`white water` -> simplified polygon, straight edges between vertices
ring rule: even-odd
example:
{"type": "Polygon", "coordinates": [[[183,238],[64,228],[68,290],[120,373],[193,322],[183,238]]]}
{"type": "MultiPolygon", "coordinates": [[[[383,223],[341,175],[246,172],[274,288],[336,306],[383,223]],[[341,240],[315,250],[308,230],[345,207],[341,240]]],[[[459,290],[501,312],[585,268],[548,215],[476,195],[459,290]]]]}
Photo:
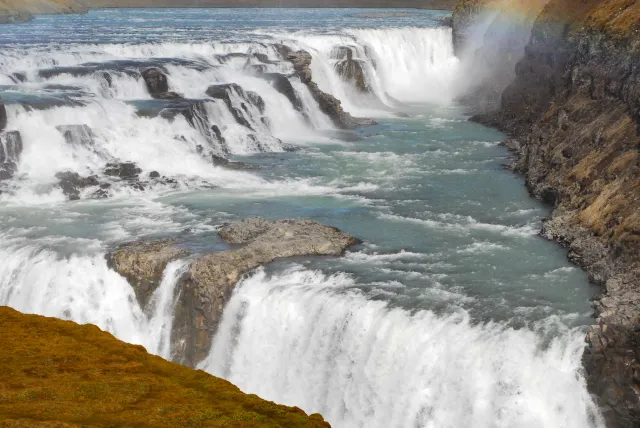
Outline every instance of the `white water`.
{"type": "MultiPolygon", "coordinates": [[[[319,210],[313,197],[351,192],[358,203],[346,204],[326,199],[337,211],[353,209],[353,225],[362,219],[357,213],[380,188],[394,189],[400,177],[421,172],[423,155],[347,150],[329,159],[354,158],[367,161],[366,171],[351,170],[367,178],[341,177],[320,184],[293,170],[278,181],[261,178],[256,173],[216,167],[198,152],[199,145],[214,154],[244,155],[283,150],[280,141],[301,145],[314,143],[351,144],[329,140],[323,133],[334,128],[301,81],[289,78],[303,104],[301,113],[265,81],[246,69],[247,59],[219,55],[257,52],[277,61],[274,40],[312,53],[314,79],[323,90],[337,96],[353,115],[391,117],[412,102],[447,104],[456,92],[453,84],[459,61],[453,56],[450,29],[405,27],[393,29],[347,29],[332,32],[300,31],[285,34],[258,30],[250,35],[256,42],[229,41],[86,44],[6,47],[0,54],[0,84],[13,86],[10,92],[34,97],[59,96],[61,91],[84,103],[32,110],[9,102],[9,128],[21,131],[25,147],[17,174],[1,197],[4,234],[0,234],[0,303],[19,310],[95,324],[125,341],[145,346],[149,351],[169,359],[171,322],[177,281],[187,262],[171,262],[148,307],[141,309],[127,280],[107,268],[104,249],[117,242],[160,233],[176,235],[188,227],[196,234],[215,230],[209,201],[230,200],[225,208],[239,216],[236,205],[269,215],[284,215],[268,203],[296,198],[295,215],[301,215],[300,206],[319,210]],[[119,71],[109,71],[111,86],[100,73],[77,77],[67,74],[42,79],[37,69],[121,60],[151,60],[159,58],[187,59],[193,64],[166,64],[171,90],[193,99],[203,98],[208,85],[232,82],[263,97],[268,126],[256,106],[248,105],[245,117],[254,131],[238,124],[224,103],[211,100],[198,113],[198,126],[192,127],[182,114],[173,118],[137,116],[135,102],[152,101],[141,78],[119,71]],[[114,182],[115,200],[82,202],[59,209],[63,194],[55,185],[55,173],[70,170],[84,175],[97,174],[111,161],[134,161],[146,175],[152,171],[177,179],[176,206],[154,199],[168,190],[149,186],[141,193],[114,182]],[[371,94],[360,94],[336,74],[333,52],[339,45],[352,47],[355,58],[363,61],[371,94]],[[68,143],[56,126],[87,124],[95,135],[91,146],[68,143]],[[210,125],[219,126],[227,142],[225,148],[207,135],[210,125]],[[29,81],[15,86],[11,73],[26,72],[29,81]],[[206,185],[219,188],[194,195],[188,192],[206,185]],[[75,90],[49,88],[51,84],[73,86],[75,90]],[[242,198],[255,201],[256,208],[243,203],[242,198]]],[[[444,312],[402,310],[355,290],[357,278],[342,274],[330,276],[298,268],[269,277],[261,270],[240,285],[226,309],[220,329],[204,368],[266,398],[321,413],[336,427],[356,427],[603,427],[579,373],[582,335],[551,317],[530,328],[516,331],[498,323],[473,323],[469,314],[461,309],[444,312]]],[[[411,235],[447,233],[450,241],[482,231],[506,238],[534,241],[534,226],[491,224],[466,216],[419,218],[383,210],[374,212],[375,228],[390,233],[377,241],[383,245],[406,224],[422,227],[411,235]]],[[[447,277],[448,270],[424,262],[429,256],[418,250],[388,254],[350,253],[346,264],[386,275],[372,284],[385,291],[408,288],[406,278],[447,277]],[[407,257],[416,269],[435,269],[428,275],[405,270],[407,257]]],[[[456,305],[481,299],[463,289],[425,288],[425,295],[456,305]]],[[[503,245],[482,241],[463,245],[461,254],[476,256],[485,248],[502,249],[503,245]]],[[[266,65],[267,72],[292,73],[288,61],[266,65]]],[[[435,175],[464,173],[467,169],[433,169],[435,175]]],[[[243,99],[234,91],[231,102],[240,109],[243,99]]]]}
{"type": "MultiPolygon", "coordinates": [[[[498,324],[473,325],[464,311],[444,316],[425,311],[412,314],[404,310],[389,308],[387,303],[371,301],[349,288],[355,281],[344,274],[329,276],[313,271],[294,269],[271,277],[260,271],[238,287],[226,309],[220,329],[208,358],[199,367],[230,380],[248,392],[324,415],[334,426],[345,427],[516,427],[528,428],[549,427],[583,428],[603,425],[579,375],[583,338],[580,332],[570,332],[544,345],[539,332],[507,329],[498,324]]],[[[543,324],[538,329],[552,328],[543,324]]]]}

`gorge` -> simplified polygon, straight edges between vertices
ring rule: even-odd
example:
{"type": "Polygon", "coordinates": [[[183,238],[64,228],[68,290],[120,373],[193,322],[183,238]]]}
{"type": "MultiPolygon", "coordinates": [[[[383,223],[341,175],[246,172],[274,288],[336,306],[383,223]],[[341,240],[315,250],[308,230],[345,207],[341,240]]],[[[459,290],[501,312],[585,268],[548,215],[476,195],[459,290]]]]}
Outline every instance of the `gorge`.
{"type": "MultiPolygon", "coordinates": [[[[449,12],[433,10],[367,11],[348,9],[96,9],[81,15],[39,16],[29,23],[2,27],[0,61],[0,304],[25,312],[91,324],[163,358],[206,371],[263,398],[321,415],[334,426],[347,427],[507,427],[628,427],[637,426],[635,289],[638,279],[638,156],[636,67],[637,3],[554,0],[512,10],[510,2],[460,2],[453,15],[453,29],[445,25],[449,12]],[[594,327],[590,298],[600,293],[601,283],[606,293],[595,301],[598,318],[594,327]]],[[[325,422],[315,414],[308,424],[325,422]]]]}

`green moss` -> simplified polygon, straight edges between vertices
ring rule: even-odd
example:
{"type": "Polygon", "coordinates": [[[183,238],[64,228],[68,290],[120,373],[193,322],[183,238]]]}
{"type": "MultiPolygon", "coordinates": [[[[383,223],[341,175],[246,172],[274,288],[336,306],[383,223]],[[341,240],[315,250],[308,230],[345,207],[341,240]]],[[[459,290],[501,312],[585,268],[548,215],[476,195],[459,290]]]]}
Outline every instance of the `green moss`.
{"type": "Polygon", "coordinates": [[[301,409],[278,405],[244,393],[230,383],[199,371],[172,363],[147,353],[143,347],[126,344],[96,327],[32,315],[25,315],[7,307],[0,307],[0,384],[0,427],[40,426],[45,427],[94,426],[167,427],[329,427],[320,415],[307,416],[301,409]]]}

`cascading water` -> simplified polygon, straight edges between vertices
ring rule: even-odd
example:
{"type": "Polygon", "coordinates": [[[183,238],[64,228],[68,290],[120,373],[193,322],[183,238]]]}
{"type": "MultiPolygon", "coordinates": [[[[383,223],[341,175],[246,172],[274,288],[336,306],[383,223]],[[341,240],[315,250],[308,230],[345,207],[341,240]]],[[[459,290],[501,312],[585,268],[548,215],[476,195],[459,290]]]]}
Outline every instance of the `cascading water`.
{"type": "Polygon", "coordinates": [[[179,281],[190,260],[170,262],[148,305],[141,307],[130,284],[106,264],[105,253],[118,244],[142,238],[173,237],[194,256],[228,248],[217,239],[216,228],[227,220],[257,215],[273,218],[307,217],[336,226],[366,241],[342,257],[277,262],[243,280],[232,296],[209,354],[199,366],[267,399],[322,413],[335,427],[371,427],[603,427],[601,419],[586,390],[580,370],[581,337],[589,320],[590,289],[585,274],[567,264],[565,252],[534,234],[549,210],[529,198],[520,180],[502,169],[506,154],[497,144],[504,136],[470,122],[452,101],[459,61],[454,57],[450,29],[439,26],[440,11],[403,11],[400,18],[362,17],[353,10],[216,10],[95,10],[84,16],[41,17],[26,25],[6,27],[0,37],[0,95],[8,107],[8,127],[0,136],[5,155],[0,165],[0,303],[22,311],[90,323],[166,358],[171,358],[171,332],[179,281]],[[302,49],[311,53],[313,80],[322,91],[334,95],[351,115],[377,118],[379,125],[353,130],[338,130],[310,88],[298,78],[285,54],[302,49]],[[140,72],[152,66],[167,76],[168,90],[152,96],[140,72]],[[62,31],[72,18],[74,33],[62,31]]]}

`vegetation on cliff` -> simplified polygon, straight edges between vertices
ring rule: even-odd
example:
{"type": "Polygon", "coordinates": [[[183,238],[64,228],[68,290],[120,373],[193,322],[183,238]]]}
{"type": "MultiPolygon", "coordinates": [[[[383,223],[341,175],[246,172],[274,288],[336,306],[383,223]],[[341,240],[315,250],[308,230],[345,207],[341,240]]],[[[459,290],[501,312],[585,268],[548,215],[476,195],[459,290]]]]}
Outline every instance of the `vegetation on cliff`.
{"type": "Polygon", "coordinates": [[[42,426],[203,427],[329,427],[320,415],[307,416],[301,409],[278,405],[244,393],[228,382],[148,354],[142,347],[123,343],[92,325],[79,325],[72,322],[32,315],[25,315],[6,307],[0,307],[0,412],[0,427],[42,426]]]}

